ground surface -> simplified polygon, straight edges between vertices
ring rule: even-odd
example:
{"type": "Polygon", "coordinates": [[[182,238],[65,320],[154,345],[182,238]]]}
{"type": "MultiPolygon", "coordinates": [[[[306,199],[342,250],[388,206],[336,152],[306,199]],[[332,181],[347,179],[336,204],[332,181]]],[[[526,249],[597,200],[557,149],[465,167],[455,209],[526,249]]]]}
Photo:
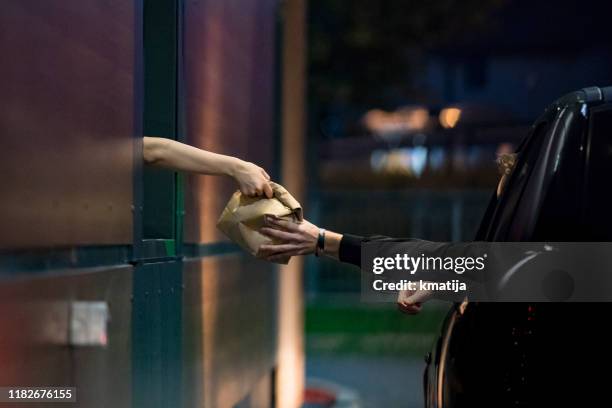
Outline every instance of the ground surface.
{"type": "Polygon", "coordinates": [[[306,321],[307,377],[316,381],[328,382],[358,396],[359,404],[338,405],[334,408],[410,408],[423,406],[422,376],[425,365],[424,356],[431,348],[437,336],[441,322],[449,308],[449,304],[428,304],[419,316],[407,316],[398,312],[394,304],[364,304],[357,299],[347,300],[330,298],[310,303],[306,309],[306,321]]]}
{"type": "Polygon", "coordinates": [[[321,378],[341,385],[358,393],[359,408],[410,408],[423,407],[422,377],[424,362],[413,358],[403,359],[395,357],[344,356],[307,357],[307,377],[312,378],[321,378]]]}

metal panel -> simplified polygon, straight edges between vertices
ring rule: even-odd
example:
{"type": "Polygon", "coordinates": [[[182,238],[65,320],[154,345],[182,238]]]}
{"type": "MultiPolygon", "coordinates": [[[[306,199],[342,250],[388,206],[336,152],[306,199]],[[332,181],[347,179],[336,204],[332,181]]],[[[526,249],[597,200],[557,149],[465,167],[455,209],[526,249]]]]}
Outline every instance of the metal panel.
{"type": "MultiPolygon", "coordinates": [[[[273,166],[274,144],[274,102],[275,0],[240,0],[228,2],[224,1],[205,0],[196,2],[185,2],[183,23],[184,41],[184,75],[182,79],[185,96],[184,110],[186,141],[201,148],[250,160],[270,170],[273,166]]],[[[185,241],[190,243],[213,242],[224,238],[215,228],[216,219],[236,186],[228,178],[187,177],[185,229],[185,241]]]]}
{"type": "MultiPolygon", "coordinates": [[[[69,275],[3,281],[0,287],[0,368],[0,384],[22,386],[77,386],[77,407],[130,407],[131,383],[131,366],[130,362],[131,344],[131,291],[132,267],[120,267],[115,269],[78,270],[69,275]],[[108,305],[110,317],[107,328],[107,346],[69,346],[69,327],[71,304],[75,301],[103,301],[108,305]]],[[[49,407],[66,405],[45,403],[49,407]]]]}
{"type": "MultiPolygon", "coordinates": [[[[179,407],[181,403],[181,334],[182,264],[179,260],[140,265],[136,266],[134,277],[134,312],[132,329],[133,335],[133,370],[134,389],[133,407],[179,407]]],[[[190,337],[193,333],[185,333],[190,337]]]]}
{"type": "MultiPolygon", "coordinates": [[[[144,135],[160,136],[176,140],[177,128],[176,116],[177,112],[177,74],[178,18],[178,0],[166,0],[162,1],[148,1],[144,3],[143,39],[144,45],[144,135]]],[[[175,174],[170,171],[149,166],[144,166],[143,177],[144,200],[143,205],[143,237],[148,240],[161,238],[174,239],[175,229],[175,174]]]]}
{"type": "Polygon", "coordinates": [[[135,1],[103,2],[96,0],[69,0],[58,2],[39,0],[12,0],[3,3],[0,15],[0,51],[5,58],[0,66],[0,86],[3,104],[0,114],[0,129],[2,141],[0,152],[0,173],[3,177],[0,186],[0,249],[91,244],[129,244],[132,237],[132,155],[135,130],[134,81],[136,24],[135,1]]]}
{"type": "Polygon", "coordinates": [[[266,401],[259,384],[266,375],[270,375],[275,365],[276,353],[276,271],[271,270],[268,264],[243,255],[227,255],[185,262],[183,278],[185,287],[183,305],[183,386],[184,406],[231,407],[251,394],[254,407],[259,405],[253,401],[266,401]]]}

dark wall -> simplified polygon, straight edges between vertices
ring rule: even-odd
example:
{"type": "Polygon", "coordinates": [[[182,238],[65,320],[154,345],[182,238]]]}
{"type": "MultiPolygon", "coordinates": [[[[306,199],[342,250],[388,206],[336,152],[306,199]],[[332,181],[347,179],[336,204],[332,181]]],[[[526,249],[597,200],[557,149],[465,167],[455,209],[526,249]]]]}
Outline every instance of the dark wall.
{"type": "Polygon", "coordinates": [[[131,406],[131,319],[132,266],[128,264],[127,253],[133,238],[133,170],[134,138],[138,128],[137,77],[138,2],[111,2],[95,0],[70,0],[58,2],[21,0],[3,2],[0,17],[0,88],[2,95],[0,117],[0,317],[0,384],[28,386],[70,386],[78,388],[77,407],[131,406]],[[75,346],[69,335],[74,301],[103,303],[112,317],[98,346],[75,346]]]}
{"type": "Polygon", "coordinates": [[[0,171],[2,178],[0,185],[0,249],[12,249],[53,246],[124,244],[132,241],[132,149],[135,130],[134,68],[135,58],[135,7],[133,2],[115,2],[110,5],[97,0],[53,2],[25,0],[4,2],[0,19],[0,48],[4,57],[0,69],[0,81],[2,89],[0,171]]]}

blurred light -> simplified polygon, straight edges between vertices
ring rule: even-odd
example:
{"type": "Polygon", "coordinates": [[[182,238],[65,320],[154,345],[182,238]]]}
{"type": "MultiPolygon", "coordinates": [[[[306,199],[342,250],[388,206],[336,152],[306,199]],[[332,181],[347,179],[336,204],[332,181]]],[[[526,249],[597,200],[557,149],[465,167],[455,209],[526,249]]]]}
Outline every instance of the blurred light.
{"type": "Polygon", "coordinates": [[[375,149],[377,150],[372,151],[370,158],[370,163],[372,170],[378,173],[379,172],[383,172],[386,160],[387,152],[383,150],[379,149],[375,149]]]}
{"type": "Polygon", "coordinates": [[[439,120],[442,127],[447,128],[454,128],[458,122],[461,116],[461,110],[458,108],[445,108],[440,112],[439,116],[439,120]]]}
{"type": "Polygon", "coordinates": [[[372,151],[370,158],[370,162],[372,170],[377,173],[391,175],[399,175],[420,177],[426,166],[428,149],[422,146],[418,146],[413,148],[402,148],[392,149],[388,151],[379,149],[372,151]]]}
{"type": "Polygon", "coordinates": [[[408,133],[424,129],[429,120],[429,111],[423,107],[405,107],[392,112],[388,112],[378,109],[373,109],[369,111],[364,115],[363,120],[364,124],[371,132],[382,135],[387,134],[408,133]]]}
{"type": "Polygon", "coordinates": [[[444,148],[440,147],[436,147],[431,150],[429,160],[429,164],[432,170],[437,171],[443,168],[446,161],[446,152],[444,148]]]}
{"type": "Polygon", "coordinates": [[[411,161],[411,153],[409,148],[392,149],[387,156],[386,164],[385,169],[386,173],[390,174],[399,175],[406,175],[408,176],[412,174],[411,161]]]}
{"type": "Polygon", "coordinates": [[[411,154],[410,166],[412,170],[416,177],[420,177],[424,171],[427,159],[427,155],[428,149],[423,146],[417,146],[412,149],[411,154]]]}

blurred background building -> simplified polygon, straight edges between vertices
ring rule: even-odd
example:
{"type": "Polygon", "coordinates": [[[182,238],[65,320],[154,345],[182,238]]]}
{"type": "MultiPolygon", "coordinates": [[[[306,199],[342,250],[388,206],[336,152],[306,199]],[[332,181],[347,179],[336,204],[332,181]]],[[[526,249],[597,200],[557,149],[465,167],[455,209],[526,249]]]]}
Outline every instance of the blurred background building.
{"type": "MultiPolygon", "coordinates": [[[[612,38],[606,33],[608,5],[602,1],[558,1],[492,0],[408,2],[399,0],[368,1],[310,0],[308,8],[308,205],[306,215],[319,225],[336,231],[449,241],[472,240],[498,177],[495,161],[497,154],[512,151],[547,104],[565,93],[588,86],[612,84],[612,38]]],[[[308,376],[325,378],[358,390],[363,406],[421,407],[421,380],[422,361],[448,305],[430,305],[416,318],[395,313],[393,305],[368,305],[359,301],[360,279],[354,268],[332,262],[308,260],[306,267],[306,334],[308,376]]]]}

